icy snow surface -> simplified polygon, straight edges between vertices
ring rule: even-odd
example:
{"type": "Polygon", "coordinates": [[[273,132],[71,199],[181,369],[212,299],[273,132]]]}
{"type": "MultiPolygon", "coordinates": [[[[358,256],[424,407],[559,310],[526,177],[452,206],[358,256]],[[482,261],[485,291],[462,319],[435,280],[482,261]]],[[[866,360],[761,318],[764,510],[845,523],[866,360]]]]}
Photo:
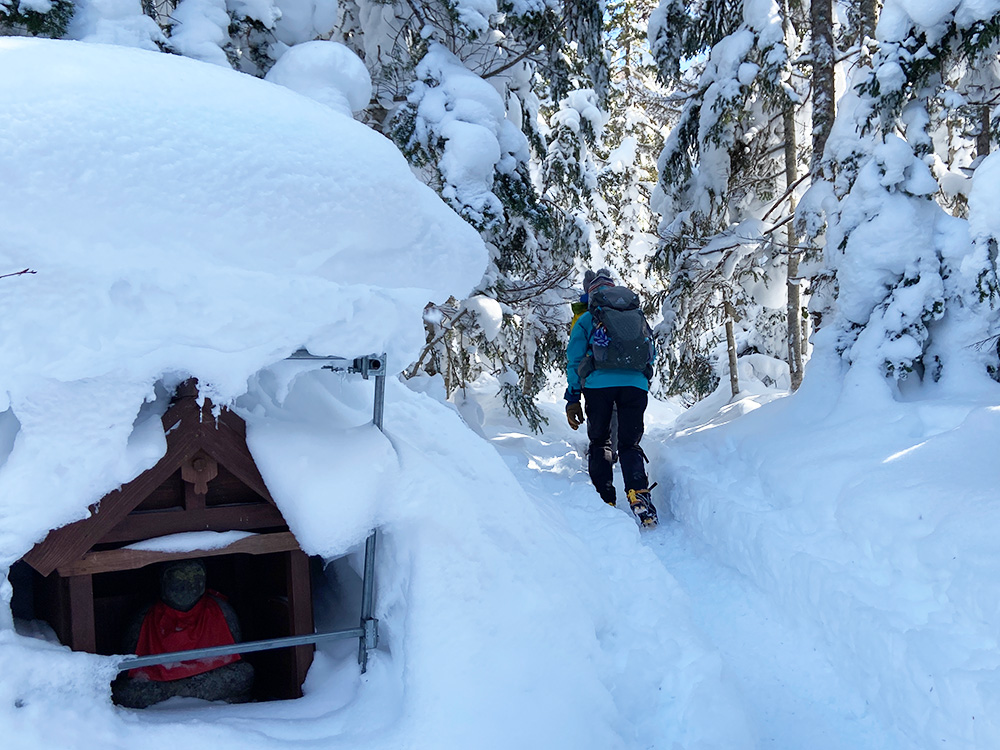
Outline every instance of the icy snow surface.
{"type": "MultiPolygon", "coordinates": [[[[726,432],[725,424],[752,412],[774,413],[767,403],[781,394],[762,387],[741,361],[741,378],[748,388],[740,400],[732,404],[720,393],[687,414],[673,403],[652,402],[647,413],[647,434],[642,443],[650,458],[650,479],[660,484],[652,493],[660,511],[661,525],[653,531],[639,532],[626,509],[605,507],[591,487],[585,472],[586,437],[567,428],[560,403],[552,403],[546,413],[551,423],[542,437],[529,436],[491,403],[492,391],[483,385],[458,407],[471,419],[480,419],[482,428],[537,503],[558,505],[574,532],[606,564],[603,573],[622,597],[616,600],[622,623],[639,616],[641,627],[650,626],[653,643],[645,655],[650,671],[658,670],[679,625],[716,649],[711,659],[723,680],[712,695],[700,695],[683,712],[704,712],[729,733],[738,728],[746,744],[738,745],[736,735],[678,739],[676,747],[728,748],[742,746],[788,750],[904,750],[921,747],[879,714],[870,696],[852,680],[854,664],[831,648],[819,624],[785,607],[779,586],[786,570],[773,571],[769,586],[759,585],[732,566],[754,547],[736,518],[718,520],[731,534],[710,547],[698,527],[671,517],[671,487],[682,470],[672,456],[678,443],[674,431],[710,436],[726,432]],[[636,580],[644,593],[640,602],[630,598],[636,580]]],[[[657,703],[651,693],[635,690],[647,713],[669,718],[672,702],[657,703]]],[[[704,503],[706,516],[717,506],[711,493],[690,501],[704,503]]],[[[648,744],[638,740],[632,747],[674,747],[661,736],[648,744]]],[[[691,446],[689,455],[708,460],[712,455],[691,446]]],[[[667,726],[662,718],[649,722],[651,737],[657,737],[654,725],[667,726]]],[[[740,489],[725,476],[726,488],[739,497],[740,489]]],[[[712,472],[697,478],[714,489],[712,472]]]]}
{"type": "Polygon", "coordinates": [[[677,433],[660,454],[671,485],[671,505],[678,522],[721,561],[746,576],[795,619],[817,629],[842,679],[858,691],[868,711],[904,738],[896,742],[846,743],[842,747],[989,748],[1000,746],[997,624],[1000,619],[1000,552],[996,544],[1000,513],[996,492],[1000,470],[994,454],[1000,434],[1000,394],[973,388],[914,403],[894,401],[882,385],[848,378],[840,389],[831,375],[840,366],[835,357],[824,353],[810,363],[802,389],[794,396],[754,409],[759,399],[746,398],[715,413],[720,401],[698,405],[677,424],[677,433]]]}
{"type": "Polygon", "coordinates": [[[528,436],[503,420],[482,393],[460,408],[489,436],[539,503],[554,495],[578,535],[606,557],[627,553],[616,565],[684,592],[691,622],[717,653],[726,690],[739,701],[753,747],[822,750],[849,748],[904,750],[948,747],[978,750],[1000,746],[1000,657],[996,626],[1000,622],[998,461],[994,457],[1000,437],[1000,393],[971,388],[920,403],[901,403],[861,381],[848,381],[842,391],[833,385],[838,363],[827,355],[811,362],[803,389],[793,397],[762,387],[748,362],[741,361],[742,397],[732,401],[724,389],[683,414],[676,406],[652,402],[644,441],[662,526],[636,538],[657,560],[631,547],[616,550],[612,538],[632,531],[626,511],[604,508],[590,488],[584,470],[585,438],[566,428],[560,402],[547,412],[552,424],[542,438],[528,436]]]}

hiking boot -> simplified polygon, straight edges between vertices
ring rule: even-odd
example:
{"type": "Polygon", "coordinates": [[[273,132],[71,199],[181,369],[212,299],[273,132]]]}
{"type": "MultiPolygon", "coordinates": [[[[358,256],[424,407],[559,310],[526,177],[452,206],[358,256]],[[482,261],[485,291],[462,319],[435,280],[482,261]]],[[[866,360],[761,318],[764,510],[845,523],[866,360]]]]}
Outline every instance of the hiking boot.
{"type": "Polygon", "coordinates": [[[649,489],[637,490],[632,490],[628,490],[627,495],[630,507],[633,513],[640,522],[643,527],[654,527],[657,523],[657,517],[656,510],[651,500],[649,489]]]}
{"type": "Polygon", "coordinates": [[[599,493],[603,501],[607,504],[612,507],[616,507],[616,494],[614,488],[609,489],[611,490],[606,490],[599,493]]]}

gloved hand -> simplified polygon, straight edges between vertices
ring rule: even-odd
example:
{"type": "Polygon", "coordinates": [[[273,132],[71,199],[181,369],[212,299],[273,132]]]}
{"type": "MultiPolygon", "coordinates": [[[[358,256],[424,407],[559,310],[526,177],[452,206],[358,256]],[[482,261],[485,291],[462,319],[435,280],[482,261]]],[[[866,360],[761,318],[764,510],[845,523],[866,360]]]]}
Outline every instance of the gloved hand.
{"type": "Polygon", "coordinates": [[[569,425],[573,430],[577,430],[584,421],[584,416],[581,403],[579,401],[575,402],[566,403],[566,414],[569,425]]]}

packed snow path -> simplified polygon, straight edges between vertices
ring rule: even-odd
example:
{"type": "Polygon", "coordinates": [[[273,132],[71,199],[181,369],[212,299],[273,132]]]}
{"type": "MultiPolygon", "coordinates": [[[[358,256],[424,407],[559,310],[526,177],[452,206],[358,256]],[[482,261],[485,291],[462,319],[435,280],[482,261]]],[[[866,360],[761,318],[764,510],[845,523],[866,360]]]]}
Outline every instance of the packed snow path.
{"type": "MultiPolygon", "coordinates": [[[[696,628],[720,654],[725,682],[732,685],[758,747],[786,750],[840,750],[847,748],[902,750],[913,747],[896,729],[886,726],[870,710],[865,699],[829,659],[820,631],[796,621],[741,573],[715,560],[712,549],[671,517],[663,490],[653,495],[659,502],[661,525],[655,530],[640,532],[620,500],[618,509],[607,508],[593,491],[585,471],[583,429],[566,441],[559,426],[538,437],[507,423],[508,431],[487,427],[490,438],[525,489],[539,504],[557,503],[577,535],[597,554],[608,558],[608,574],[617,579],[665,580],[680,585],[696,628]]],[[[669,409],[653,413],[643,444],[659,445],[670,438],[669,409]]],[[[631,608],[623,608],[622,617],[661,619],[665,613],[654,611],[659,599],[651,590],[646,602],[631,602],[631,608]]],[[[664,648],[656,639],[647,646],[651,654],[664,648]]],[[[652,457],[659,451],[646,448],[652,457]]],[[[657,479],[655,466],[650,478],[657,479]]],[[[699,710],[712,711],[710,704],[699,710]]]]}
{"type": "Polygon", "coordinates": [[[869,711],[865,700],[857,695],[827,658],[819,633],[800,623],[795,623],[759,589],[738,572],[715,561],[711,549],[690,536],[681,525],[670,520],[657,531],[642,536],[645,544],[652,549],[689,596],[696,623],[720,652],[729,671],[738,684],[749,715],[756,720],[755,732],[761,748],[840,750],[847,748],[894,750],[909,747],[905,740],[886,728],[869,711]]]}

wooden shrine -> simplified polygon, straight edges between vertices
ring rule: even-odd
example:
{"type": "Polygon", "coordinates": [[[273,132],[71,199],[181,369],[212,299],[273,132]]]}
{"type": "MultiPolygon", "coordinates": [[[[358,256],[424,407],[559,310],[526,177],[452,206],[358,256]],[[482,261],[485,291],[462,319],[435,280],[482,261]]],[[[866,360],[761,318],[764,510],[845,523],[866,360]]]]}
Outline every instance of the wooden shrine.
{"type": "MultiPolygon", "coordinates": [[[[313,634],[313,616],[309,558],[301,549],[269,493],[247,447],[245,422],[225,407],[215,416],[210,400],[199,405],[195,380],[182,384],[162,420],[167,442],[166,455],[153,467],[92,506],[90,517],[50,532],[22,560],[33,569],[33,597],[36,616],[49,622],[61,641],[72,649],[109,655],[121,653],[122,634],[132,614],[154,599],[158,591],[159,563],[200,557],[206,564],[209,588],[224,593],[240,618],[244,642],[313,634]],[[131,549],[129,545],[159,537],[195,531],[242,531],[251,533],[222,548],[171,552],[131,549]]],[[[307,644],[244,655],[256,668],[256,699],[298,698],[315,646],[307,644]]]]}

